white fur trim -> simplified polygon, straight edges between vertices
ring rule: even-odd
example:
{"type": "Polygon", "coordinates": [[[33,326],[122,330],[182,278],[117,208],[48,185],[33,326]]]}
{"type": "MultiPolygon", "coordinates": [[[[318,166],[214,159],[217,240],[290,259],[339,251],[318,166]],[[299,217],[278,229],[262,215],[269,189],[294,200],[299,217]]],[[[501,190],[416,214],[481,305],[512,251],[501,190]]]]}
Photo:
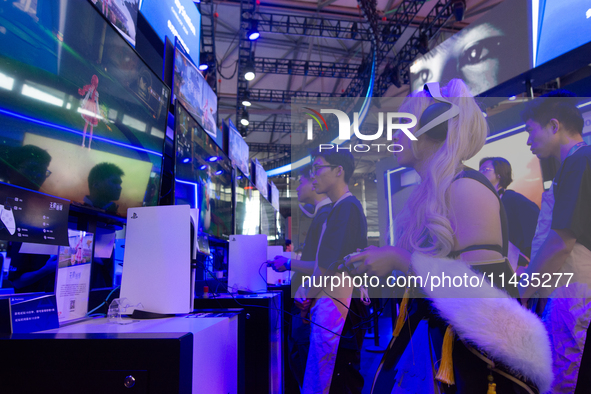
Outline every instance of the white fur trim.
{"type": "MultiPolygon", "coordinates": [[[[430,283],[425,284],[424,289],[443,319],[452,325],[459,337],[483,351],[493,360],[501,362],[511,370],[528,378],[544,393],[550,389],[553,378],[551,349],[548,335],[540,319],[533,313],[527,310],[503,291],[493,287],[486,280],[482,287],[436,288],[431,289],[430,283]]],[[[412,266],[415,273],[426,279],[427,274],[441,278],[443,274],[452,277],[476,276],[480,279],[482,275],[476,273],[465,263],[460,260],[433,257],[415,253],[412,258],[412,266]]]]}

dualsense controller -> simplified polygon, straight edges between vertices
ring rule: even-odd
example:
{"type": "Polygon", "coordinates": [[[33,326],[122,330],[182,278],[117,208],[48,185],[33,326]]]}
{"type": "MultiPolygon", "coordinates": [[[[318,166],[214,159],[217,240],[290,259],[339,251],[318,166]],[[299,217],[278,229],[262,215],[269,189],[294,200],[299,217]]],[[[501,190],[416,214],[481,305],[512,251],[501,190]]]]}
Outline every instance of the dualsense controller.
{"type": "Polygon", "coordinates": [[[4,205],[0,205],[0,219],[11,235],[14,235],[16,228],[13,211],[7,200],[4,205]]]}

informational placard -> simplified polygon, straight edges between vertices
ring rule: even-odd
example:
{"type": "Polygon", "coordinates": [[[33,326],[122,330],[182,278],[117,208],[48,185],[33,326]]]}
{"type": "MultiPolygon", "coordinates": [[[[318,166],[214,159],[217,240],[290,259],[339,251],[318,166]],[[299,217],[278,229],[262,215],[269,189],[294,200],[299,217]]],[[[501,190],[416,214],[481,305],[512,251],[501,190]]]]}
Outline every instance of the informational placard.
{"type": "Polygon", "coordinates": [[[10,241],[59,245],[66,245],[68,241],[67,227],[70,201],[0,182],[0,239],[10,241]]]}
{"type": "Polygon", "coordinates": [[[61,246],[59,249],[59,257],[56,290],[58,317],[60,323],[85,317],[88,310],[88,300],[90,285],[91,269],[94,235],[84,231],[68,230],[69,246],[61,246]]]}

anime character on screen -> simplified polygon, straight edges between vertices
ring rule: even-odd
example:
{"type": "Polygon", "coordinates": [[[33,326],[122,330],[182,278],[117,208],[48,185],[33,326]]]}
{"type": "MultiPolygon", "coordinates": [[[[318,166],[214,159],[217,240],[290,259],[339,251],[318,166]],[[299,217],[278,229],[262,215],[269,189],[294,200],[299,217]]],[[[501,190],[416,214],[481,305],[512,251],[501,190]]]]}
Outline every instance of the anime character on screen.
{"type": "Polygon", "coordinates": [[[88,126],[90,126],[90,132],[88,149],[90,150],[93,134],[93,130],[94,126],[97,126],[100,118],[100,110],[98,102],[98,97],[99,95],[97,90],[98,84],[98,76],[92,75],[91,83],[78,90],[79,95],[84,95],[81,105],[82,118],[85,120],[85,124],[83,132],[83,136],[82,147],[86,146],[85,145],[86,134],[88,126]]]}
{"type": "Polygon", "coordinates": [[[74,249],[75,253],[72,253],[71,258],[71,266],[76,265],[81,263],[82,261],[83,256],[82,251],[82,245],[84,238],[80,235],[76,246],[74,249]]]}

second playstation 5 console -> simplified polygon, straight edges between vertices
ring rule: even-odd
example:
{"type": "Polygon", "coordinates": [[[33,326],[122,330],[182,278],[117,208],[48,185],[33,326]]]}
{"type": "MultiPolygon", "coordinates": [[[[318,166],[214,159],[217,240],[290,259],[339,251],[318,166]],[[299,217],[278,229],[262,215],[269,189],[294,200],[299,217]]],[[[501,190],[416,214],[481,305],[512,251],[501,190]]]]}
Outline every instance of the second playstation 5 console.
{"type": "Polygon", "coordinates": [[[267,236],[262,233],[257,235],[231,235],[229,243],[228,278],[228,285],[229,291],[234,292],[241,290],[253,292],[263,292],[267,290],[267,282],[266,278],[267,268],[267,236]]]}

